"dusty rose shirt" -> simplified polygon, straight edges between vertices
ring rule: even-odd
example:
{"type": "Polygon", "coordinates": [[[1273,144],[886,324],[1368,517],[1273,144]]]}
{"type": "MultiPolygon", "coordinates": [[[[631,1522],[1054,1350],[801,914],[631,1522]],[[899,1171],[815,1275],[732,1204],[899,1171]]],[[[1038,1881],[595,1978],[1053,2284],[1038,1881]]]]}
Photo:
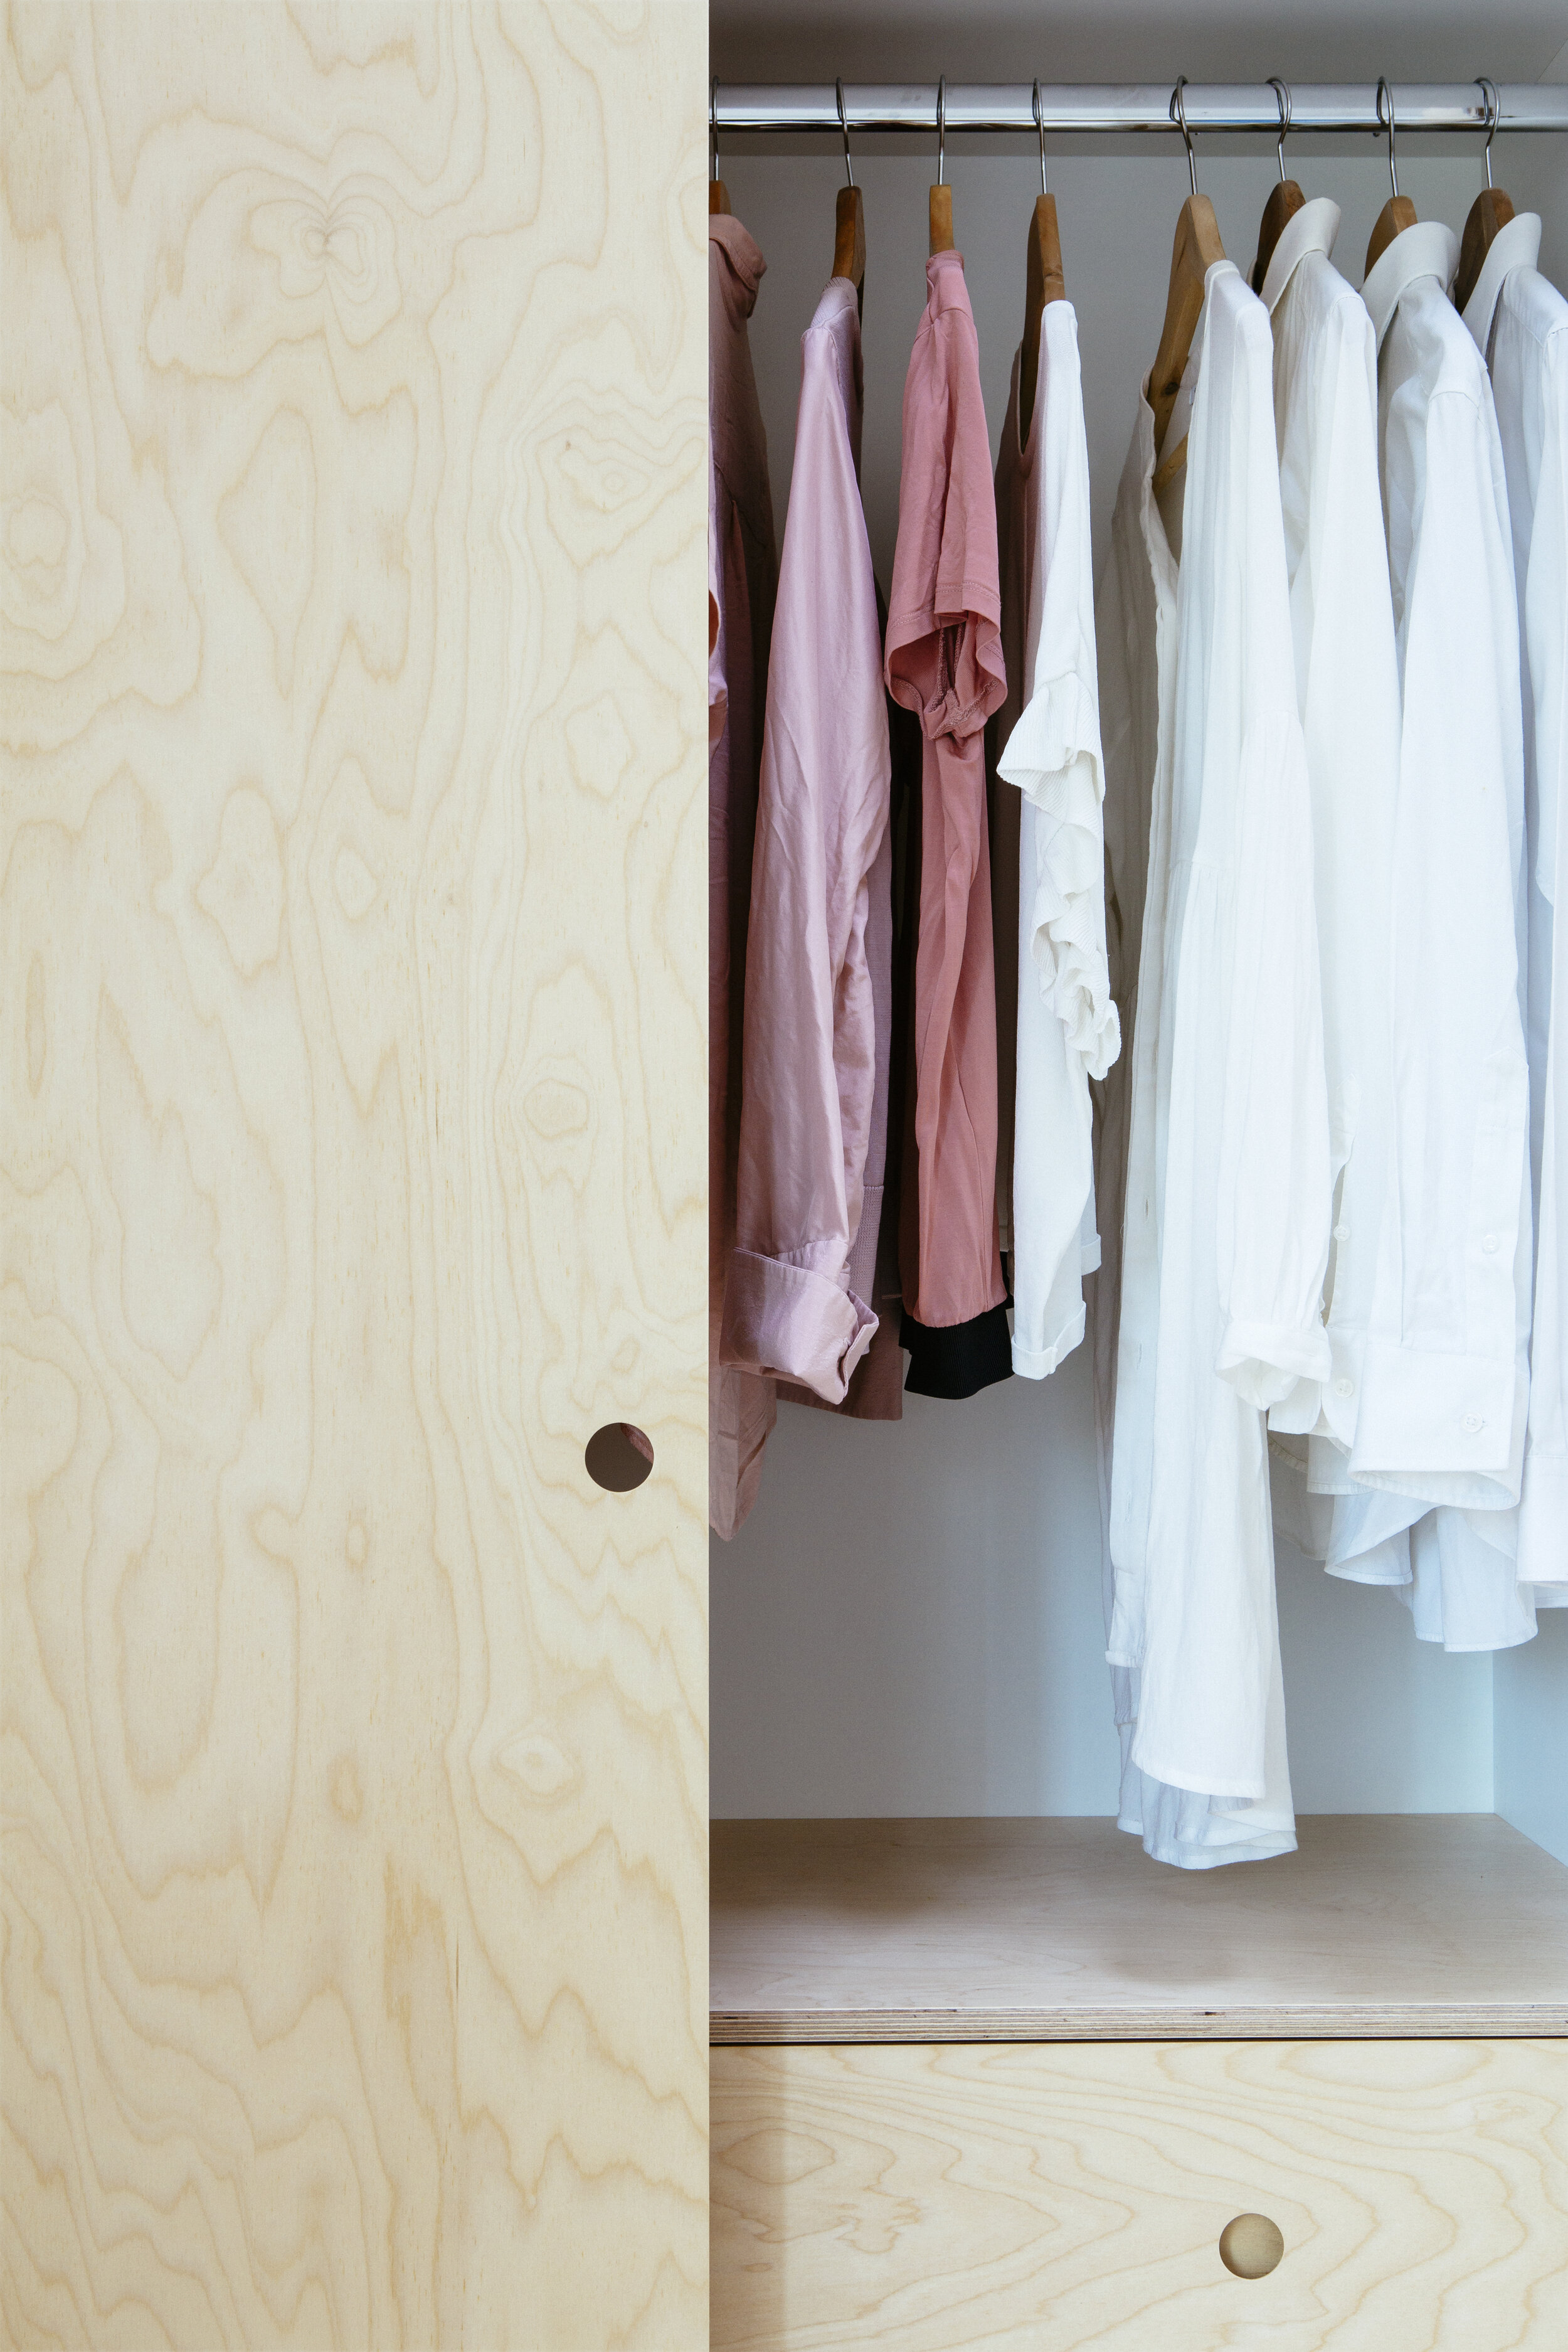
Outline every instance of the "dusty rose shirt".
{"type": "Polygon", "coordinates": [[[777,1416],[772,1381],[721,1364],[720,1341],[726,1271],[734,1238],[741,1088],[742,1003],[758,780],[777,562],[766,445],[749,351],[747,327],[765,263],[739,220],[722,214],[709,216],[709,380],[713,506],[710,538],[710,594],[717,594],[718,629],[710,655],[709,1238],[709,1436],[711,1524],[726,1538],[737,1532],[757,1497],[764,1445],[777,1416]],[[720,697],[726,706],[715,738],[720,697]]]}
{"type": "Polygon", "coordinates": [[[876,593],[858,479],[862,392],[858,304],[851,281],[831,279],[802,341],[802,376],[789,502],[770,652],[748,928],[736,1246],[729,1260],[721,1360],[801,1381],[828,1402],[839,1403],[877,1328],[871,1306],[885,1139],[891,969],[889,748],[876,593]],[[879,920],[888,932],[877,954],[883,1002],[879,1009],[870,952],[879,920]]]}
{"type": "Polygon", "coordinates": [[[960,1396],[1011,1373],[995,1206],[998,1114],[996,1018],[984,758],[984,725],[1005,697],[995,503],[973,321],[960,255],[948,251],[927,261],[928,301],[914,346],[904,393],[898,533],[886,642],[886,677],[893,697],[917,714],[924,732],[919,937],[916,960],[915,1027],[917,1209],[904,1267],[904,1343],[912,1351],[911,1389],[960,1396]]]}

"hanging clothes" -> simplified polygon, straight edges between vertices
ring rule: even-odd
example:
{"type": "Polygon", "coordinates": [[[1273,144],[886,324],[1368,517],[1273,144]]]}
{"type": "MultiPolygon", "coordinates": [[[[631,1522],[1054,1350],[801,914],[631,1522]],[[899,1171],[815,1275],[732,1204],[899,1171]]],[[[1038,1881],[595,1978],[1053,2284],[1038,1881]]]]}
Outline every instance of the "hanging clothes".
{"type": "MultiPolygon", "coordinates": [[[[866,941],[877,1028],[876,1087],[865,1167],[864,1208],[850,1262],[850,1289],[867,1297],[878,1320],[869,1348],[852,1372],[843,1400],[831,1403],[800,1383],[779,1381],[778,1399],[851,1419],[895,1423],[903,1418],[904,1360],[900,1339],[902,1284],[899,1268],[904,1125],[904,1085],[913,993],[913,933],[917,925],[918,837],[922,733],[912,715],[884,696],[890,750],[889,817],[885,846],[873,866],[866,941]],[[908,885],[912,865],[917,878],[913,895],[908,885]]],[[[885,611],[878,591],[879,628],[885,632],[885,611]]],[[[913,1195],[913,1131],[908,1138],[913,1195]]]]}
{"type": "Polygon", "coordinates": [[[765,437],[747,332],[765,263],[753,239],[733,215],[709,215],[709,382],[712,509],[710,593],[717,593],[718,627],[710,659],[709,896],[709,1517],[715,1531],[727,1539],[743,1523],[757,1497],[764,1446],[777,1417],[772,1381],[724,1365],[720,1357],[724,1293],[735,1228],[740,1113],[744,986],[752,856],[777,562],[765,437]],[[720,680],[724,705],[722,722],[713,740],[720,680]]]}
{"type": "Polygon", "coordinates": [[[1326,1475],[1342,1481],[1354,1429],[1376,1263],[1391,1085],[1391,984],[1387,939],[1400,741],[1400,705],[1392,603],[1378,487],[1376,353],[1370,317],[1360,295],[1332,264],[1340,207],[1321,198],[1306,202],[1281,231],[1260,292],[1272,323],[1274,404],[1297,695],[1306,755],[1313,834],[1313,893],[1318,931],[1333,1208],[1325,1316],[1332,1363],[1323,1383],[1301,1382],[1270,1412],[1270,1430],[1315,1434],[1326,1475]]]}
{"type": "Polygon", "coordinates": [[[1441,223],[1406,228],[1382,255],[1363,289],[1378,341],[1380,467],[1403,701],[1390,935],[1394,1011],[1390,1141],[1375,1292],[1347,1486],[1334,1502],[1329,1560],[1338,1573],[1396,1585],[1417,1613],[1417,1630],[1452,1648],[1498,1648],[1530,1638],[1535,1621],[1512,1565],[1528,1393],[1531,1231],[1527,1071],[1521,1006],[1524,819],[1519,645],[1503,466],[1490,383],[1480,356],[1448,299],[1458,242],[1441,223]],[[1412,1544],[1409,1533],[1437,1505],[1444,1515],[1412,1544]]]}
{"type": "Polygon", "coordinates": [[[1462,317],[1490,372],[1506,478],[1520,623],[1526,823],[1526,1046],[1531,1083],[1531,1150],[1535,1254],[1530,1396],[1517,1535],[1515,1574],[1542,1604],[1568,1605],[1568,932],[1557,925],[1558,910],[1568,905],[1568,300],[1539,272],[1540,218],[1519,214],[1497,233],[1462,317]]]}
{"type": "Polygon", "coordinates": [[[1011,1373],[996,1208],[997,1057],[983,730],[1005,694],[994,498],[975,331],[960,254],[948,249],[927,261],[928,300],[915,341],[904,395],[899,519],[886,641],[886,680],[894,699],[918,715],[924,734],[919,933],[915,971],[914,1121],[917,1160],[911,1248],[904,1254],[903,1342],[912,1357],[907,1386],[915,1392],[962,1398],[1011,1373]]]}
{"type": "MultiPolygon", "coordinates": [[[[1101,1262],[1094,1213],[1091,1080],[1103,1080],[1121,1046],[1119,1017],[1111,995],[1105,942],[1103,787],[1095,651],[1089,482],[1076,316],[1067,300],[1043,306],[1035,403],[1026,439],[1018,433],[1022,350],[1015,358],[996,481],[1007,698],[994,722],[1001,743],[991,838],[1012,844],[1015,1014],[1014,1086],[1003,1085],[1002,1148],[1012,1139],[1011,1183],[1000,1189],[1011,1244],[1014,1371],[1037,1380],[1051,1374],[1084,1335],[1083,1280],[1101,1262]]],[[[998,1017],[1009,1012],[998,940],[998,1017]]]]}
{"type": "Polygon", "coordinates": [[[856,291],[848,278],[831,278],[804,337],[794,461],[771,646],[751,883],[736,1242],[729,1266],[721,1349],[725,1363],[800,1381],[830,1403],[841,1402],[878,1326],[871,1305],[885,1157],[892,988],[890,761],[877,597],[858,480],[862,363],[856,291]]]}
{"type": "MultiPolygon", "coordinates": [[[[1124,1815],[1137,1804],[1148,1850],[1190,1867],[1287,1851],[1292,1844],[1263,1413],[1301,1381],[1323,1381],[1331,1363],[1319,1308],[1329,1241],[1328,1124],[1312,875],[1312,811],[1295,688],[1271,393],[1272,347],[1267,313],[1228,262],[1211,267],[1169,444],[1186,438],[1186,467],[1155,497],[1152,413],[1145,397],[1122,489],[1155,551],[1152,593],[1135,591],[1125,635],[1114,613],[1127,588],[1113,562],[1098,615],[1107,754],[1155,732],[1133,1050],[1110,1484],[1110,1548],[1115,1582],[1109,1661],[1138,1680],[1130,1764],[1166,1792],[1124,1788],[1124,1815]]],[[[1106,827],[1113,858],[1142,856],[1134,815],[1113,814],[1108,794],[1106,827]]],[[[1115,877],[1121,921],[1137,891],[1115,877]]]]}

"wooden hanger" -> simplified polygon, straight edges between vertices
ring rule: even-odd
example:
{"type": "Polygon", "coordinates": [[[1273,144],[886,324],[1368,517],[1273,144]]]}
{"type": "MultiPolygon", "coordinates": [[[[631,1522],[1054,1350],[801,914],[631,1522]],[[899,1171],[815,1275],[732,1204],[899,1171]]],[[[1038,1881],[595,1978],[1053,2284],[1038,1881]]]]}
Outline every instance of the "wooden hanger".
{"type": "Polygon", "coordinates": [[[937,98],[938,178],[929,191],[929,255],[956,249],[953,230],[951,189],[945,184],[945,79],[939,76],[937,98]]]}
{"type": "Polygon", "coordinates": [[[1290,219],[1303,207],[1306,200],[1298,184],[1285,173],[1283,144],[1291,126],[1292,107],[1289,85],[1277,78],[1270,78],[1270,86],[1275,89],[1280,110],[1280,123],[1277,141],[1279,181],[1267,200],[1260,225],[1258,248],[1250,281],[1253,291],[1260,295],[1267,272],[1281,236],[1290,219]]]}
{"type": "Polygon", "coordinates": [[[716,76],[710,83],[710,159],[709,216],[731,213],[729,191],[718,174],[717,163],[717,140],[716,99],[718,81],[716,76]]]}
{"type": "Polygon", "coordinates": [[[1149,381],[1149,398],[1154,411],[1155,451],[1160,452],[1178,392],[1203,303],[1207,269],[1226,257],[1211,201],[1197,190],[1195,156],[1181,95],[1186,78],[1181,77],[1173,96],[1187,152],[1192,190],[1180,214],[1176,233],[1164,328],[1149,381]]]}
{"type": "Polygon", "coordinates": [[[1028,242],[1025,320],[1020,365],[1019,429],[1020,442],[1028,436],[1035,402],[1044,307],[1047,303],[1067,299],[1055,204],[1047,187],[1045,149],[1039,80],[1033,86],[1033,109],[1040,145],[1042,190],[1033,210],[1028,242]]]}
{"type": "Polygon", "coordinates": [[[1453,289],[1454,306],[1462,312],[1474,291],[1488,252],[1499,231],[1516,215],[1510,195],[1494,186],[1491,175],[1490,149],[1497,124],[1499,104],[1496,85],[1488,78],[1480,78],[1479,85],[1488,100],[1487,137],[1484,152],[1487,184],[1471,206],[1462,236],[1458,268],[1453,289]]]}
{"type": "Polygon", "coordinates": [[[843,139],[847,184],[837,195],[832,277],[848,278],[855,287],[862,308],[865,263],[865,236],[862,193],[853,181],[843,97],[842,79],[836,80],[838,110],[843,139]]]}
{"type": "Polygon", "coordinates": [[[1399,194],[1396,175],[1395,112],[1391,87],[1382,77],[1377,83],[1377,111],[1379,123],[1386,129],[1389,142],[1389,167],[1393,193],[1379,215],[1368,243],[1364,276],[1368,274],[1396,236],[1416,223],[1417,216],[1413,202],[1399,194]]]}

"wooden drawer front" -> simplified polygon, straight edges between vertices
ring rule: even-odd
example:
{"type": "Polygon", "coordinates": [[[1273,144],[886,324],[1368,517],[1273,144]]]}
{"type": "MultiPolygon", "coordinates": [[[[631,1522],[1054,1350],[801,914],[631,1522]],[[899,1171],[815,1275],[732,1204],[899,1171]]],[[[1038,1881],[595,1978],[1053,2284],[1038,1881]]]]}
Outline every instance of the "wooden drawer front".
{"type": "Polygon", "coordinates": [[[1568,2041],[845,2046],[716,2049],[711,2053],[713,2348],[896,2347],[907,2352],[1004,2346],[1031,2352],[1205,2352],[1253,2343],[1281,2352],[1483,2352],[1568,2347],[1568,2041]],[[1284,2233],[1284,2258],[1260,2281],[1230,2276],[1217,2252],[1223,2226],[1249,2210],[1269,2215],[1284,2233]]]}

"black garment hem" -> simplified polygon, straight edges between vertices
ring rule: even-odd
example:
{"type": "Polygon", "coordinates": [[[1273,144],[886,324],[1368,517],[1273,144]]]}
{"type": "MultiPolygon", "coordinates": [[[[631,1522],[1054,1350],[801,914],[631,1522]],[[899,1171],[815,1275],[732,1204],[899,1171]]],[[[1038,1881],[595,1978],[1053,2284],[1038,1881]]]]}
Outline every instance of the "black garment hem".
{"type": "Polygon", "coordinates": [[[925,1327],[904,1310],[899,1338],[911,1360],[904,1385],[906,1392],[953,1400],[962,1400],[1012,1376],[1011,1340],[1005,1305],[998,1305],[967,1322],[952,1327],[925,1327]]]}

